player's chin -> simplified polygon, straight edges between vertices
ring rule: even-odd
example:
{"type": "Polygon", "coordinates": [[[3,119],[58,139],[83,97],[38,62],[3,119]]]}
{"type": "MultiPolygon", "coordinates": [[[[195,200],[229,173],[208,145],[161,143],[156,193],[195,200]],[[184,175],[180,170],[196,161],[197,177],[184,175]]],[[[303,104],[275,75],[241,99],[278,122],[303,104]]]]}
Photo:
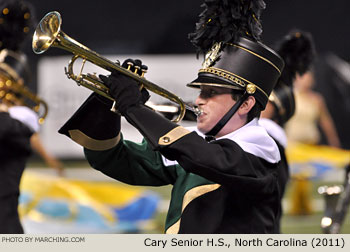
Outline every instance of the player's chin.
{"type": "Polygon", "coordinates": [[[209,132],[211,128],[210,127],[205,121],[197,120],[197,127],[200,132],[204,134],[207,132],[209,132]]]}

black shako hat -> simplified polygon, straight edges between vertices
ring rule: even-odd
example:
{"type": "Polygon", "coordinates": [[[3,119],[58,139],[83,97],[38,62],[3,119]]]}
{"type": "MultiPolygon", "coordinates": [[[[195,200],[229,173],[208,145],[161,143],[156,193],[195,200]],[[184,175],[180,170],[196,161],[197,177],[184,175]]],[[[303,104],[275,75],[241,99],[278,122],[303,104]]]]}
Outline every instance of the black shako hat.
{"type": "Polygon", "coordinates": [[[293,29],[281,39],[277,42],[274,48],[283,59],[285,63],[285,66],[280,77],[271,94],[269,100],[275,107],[274,119],[282,128],[286,122],[294,115],[295,109],[295,100],[293,87],[293,83],[297,74],[302,75],[310,69],[315,57],[316,53],[312,35],[309,32],[293,29]]]}
{"type": "Polygon", "coordinates": [[[224,87],[233,89],[242,90],[242,95],[233,106],[209,132],[205,133],[208,141],[213,140],[218,133],[226,124],[235,113],[240,106],[250,95],[255,97],[258,105],[264,110],[269,96],[281,73],[284,66],[284,62],[280,56],[261,42],[262,27],[260,19],[261,13],[265,9],[266,5],[263,0],[205,0],[201,6],[205,9],[200,15],[199,21],[196,25],[196,30],[189,35],[190,40],[197,48],[197,55],[204,52],[205,58],[202,67],[199,71],[198,78],[186,86],[198,88],[202,85],[224,87]]]}
{"type": "Polygon", "coordinates": [[[265,108],[269,96],[281,74],[284,66],[283,59],[273,50],[260,42],[256,42],[240,36],[234,43],[215,43],[213,47],[206,54],[205,59],[198,74],[198,78],[186,85],[190,87],[200,88],[201,85],[216,86],[246,91],[249,95],[253,95],[262,108],[265,108]]]}
{"type": "Polygon", "coordinates": [[[197,54],[201,53],[205,53],[205,58],[201,68],[198,73],[198,78],[186,86],[198,88],[202,85],[206,85],[223,87],[245,91],[248,95],[253,95],[263,110],[267,104],[268,98],[284,67],[284,63],[281,57],[275,52],[261,42],[262,27],[260,17],[262,12],[266,7],[264,0],[205,0],[201,6],[205,9],[200,15],[199,21],[196,25],[196,30],[189,35],[190,40],[197,48],[197,54]]]}

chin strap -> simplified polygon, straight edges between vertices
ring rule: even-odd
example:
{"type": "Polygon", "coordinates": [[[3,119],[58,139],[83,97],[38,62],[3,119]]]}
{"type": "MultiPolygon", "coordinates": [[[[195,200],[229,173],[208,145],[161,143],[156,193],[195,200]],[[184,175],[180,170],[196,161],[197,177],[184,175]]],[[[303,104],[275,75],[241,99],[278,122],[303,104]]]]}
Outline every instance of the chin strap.
{"type": "Polygon", "coordinates": [[[219,132],[226,124],[228,122],[238,109],[248,97],[250,94],[247,92],[245,92],[241,97],[232,107],[222,118],[210,131],[205,134],[205,140],[208,142],[214,141],[215,139],[215,137],[219,132]]]}

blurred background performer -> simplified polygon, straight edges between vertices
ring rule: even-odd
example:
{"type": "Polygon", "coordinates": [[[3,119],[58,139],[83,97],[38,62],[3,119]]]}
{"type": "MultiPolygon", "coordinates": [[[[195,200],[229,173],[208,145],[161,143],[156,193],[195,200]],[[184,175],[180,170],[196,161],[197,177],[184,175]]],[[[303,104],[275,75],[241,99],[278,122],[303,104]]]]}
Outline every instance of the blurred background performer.
{"type": "MultiPolygon", "coordinates": [[[[19,186],[21,177],[27,161],[31,153],[30,138],[34,132],[32,125],[23,123],[17,120],[12,118],[8,112],[8,106],[0,101],[0,118],[1,122],[0,127],[0,156],[1,160],[0,169],[0,233],[4,234],[9,233],[7,234],[23,233],[23,229],[21,225],[18,213],[18,209],[19,186]]],[[[29,117],[31,116],[28,112],[29,117]]]]}
{"type": "Polygon", "coordinates": [[[24,55],[19,52],[21,45],[26,37],[32,25],[30,15],[31,11],[27,6],[13,1],[0,1],[0,45],[2,58],[1,63],[1,76],[0,80],[2,97],[0,102],[1,110],[0,114],[1,118],[0,131],[0,154],[1,158],[0,171],[0,233],[23,233],[23,229],[20,222],[18,211],[19,184],[28,159],[31,153],[30,138],[39,128],[38,118],[35,112],[25,107],[14,113],[21,117],[21,120],[14,119],[9,110],[12,106],[9,97],[12,97],[6,84],[7,81],[12,81],[12,76],[16,75],[14,80],[22,80],[26,78],[26,60],[24,55]]]}
{"type": "MultiPolygon", "coordinates": [[[[28,2],[17,0],[0,0],[1,13],[0,14],[0,73],[4,82],[0,87],[1,91],[0,98],[4,102],[10,107],[9,112],[12,117],[19,120],[26,120],[26,115],[27,107],[33,108],[31,104],[27,103],[27,97],[17,89],[19,88],[31,92],[26,85],[30,82],[31,76],[30,70],[26,56],[23,51],[24,43],[29,43],[35,24],[35,12],[33,6],[28,2]],[[12,85],[6,84],[7,79],[11,79],[12,85]]],[[[47,166],[56,170],[57,174],[63,175],[63,164],[48,152],[46,150],[42,142],[38,132],[40,128],[39,125],[33,129],[35,131],[30,140],[32,149],[44,160],[47,166]]],[[[35,95],[33,92],[31,95],[35,95]]]]}
{"type": "MultiPolygon", "coordinates": [[[[29,75],[27,61],[25,56],[21,51],[23,45],[34,27],[33,10],[30,4],[20,1],[0,1],[0,53],[1,57],[0,62],[0,104],[1,108],[0,113],[0,154],[1,158],[0,169],[0,233],[23,233],[23,229],[21,225],[18,213],[18,198],[20,193],[19,188],[21,178],[27,162],[32,152],[32,148],[39,151],[42,147],[38,133],[39,127],[39,119],[37,114],[31,109],[18,103],[20,98],[12,89],[15,85],[24,85],[28,79],[29,75]]],[[[62,165],[58,162],[55,166],[60,172],[62,165]]],[[[45,150],[41,153],[46,153],[45,150]]]]}
{"type": "MultiPolygon", "coordinates": [[[[291,119],[286,123],[285,128],[288,140],[291,143],[312,145],[316,146],[320,144],[321,129],[325,136],[329,145],[333,147],[340,148],[340,141],[332,118],[322,95],[314,90],[315,85],[314,62],[312,62],[312,66],[302,74],[301,73],[297,73],[294,83],[295,105],[295,113],[291,119]]],[[[313,213],[312,198],[312,185],[311,181],[312,173],[307,165],[300,165],[300,170],[292,174],[292,178],[290,186],[291,190],[291,208],[290,213],[294,215],[308,215],[313,213]]],[[[312,34],[304,34],[308,36],[310,41],[312,41],[312,34]]],[[[315,45],[313,45],[315,52],[314,58],[316,55],[315,45]]]]}
{"type": "MultiPolygon", "coordinates": [[[[277,173],[280,157],[276,143],[258,123],[260,112],[266,105],[268,97],[277,81],[283,68],[283,60],[272,50],[259,42],[262,30],[259,17],[266,4],[262,1],[218,1],[204,1],[205,10],[201,15],[195,31],[190,38],[199,51],[207,54],[197,79],[187,85],[201,90],[195,103],[202,112],[197,119],[197,126],[190,129],[184,128],[170,121],[143,105],[146,99],[135,80],[116,72],[107,77],[99,76],[110,89],[110,94],[115,99],[117,110],[146,138],[141,144],[124,140],[120,130],[120,116],[109,111],[111,105],[94,93],[88,99],[59,131],[85,147],[85,154],[92,167],[117,180],[134,185],[159,186],[173,184],[172,194],[165,227],[165,233],[277,233],[276,219],[279,209],[279,196],[277,173]]],[[[123,64],[133,63],[132,70],[143,69],[141,62],[129,60],[123,64]]]]}
{"type": "Polygon", "coordinates": [[[314,58],[314,47],[311,34],[298,30],[292,30],[279,41],[278,41],[274,47],[275,51],[282,57],[285,63],[285,66],[281,75],[269,98],[269,101],[264,111],[262,111],[259,123],[266,128],[267,132],[271,135],[278,145],[281,155],[281,166],[278,173],[280,190],[281,192],[281,214],[279,217],[279,222],[282,215],[282,199],[284,195],[285,189],[289,180],[290,174],[288,161],[286,157],[285,150],[287,146],[287,137],[284,128],[287,121],[294,115],[295,109],[295,102],[293,84],[297,74],[302,75],[308,71],[314,58]]]}
{"type": "Polygon", "coordinates": [[[327,140],[327,144],[333,147],[341,148],[340,141],[332,118],[322,95],[314,90],[316,84],[315,81],[315,74],[313,69],[311,69],[302,75],[297,75],[295,82],[295,94],[297,103],[295,116],[290,120],[286,126],[287,134],[290,141],[316,145],[320,144],[321,134],[319,128],[323,131],[327,140]]]}

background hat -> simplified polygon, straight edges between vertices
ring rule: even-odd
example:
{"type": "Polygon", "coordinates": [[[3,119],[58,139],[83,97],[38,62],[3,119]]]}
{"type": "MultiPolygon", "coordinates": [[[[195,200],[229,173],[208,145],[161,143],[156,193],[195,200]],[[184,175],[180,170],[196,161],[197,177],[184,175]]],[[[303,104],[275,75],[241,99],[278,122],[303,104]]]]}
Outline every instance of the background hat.
{"type": "Polygon", "coordinates": [[[293,89],[293,83],[297,74],[302,75],[309,70],[315,57],[315,49],[313,39],[310,33],[294,29],[291,31],[279,41],[275,44],[275,49],[285,62],[285,66],[283,72],[269,98],[269,100],[275,107],[276,111],[273,119],[282,126],[292,117],[295,111],[295,101],[293,89]]]}
{"type": "Polygon", "coordinates": [[[197,79],[188,84],[188,86],[198,88],[202,85],[206,85],[223,87],[241,90],[245,90],[250,94],[255,96],[259,104],[264,108],[268,100],[268,98],[282,71],[284,65],[283,61],[279,55],[267,46],[260,42],[260,38],[262,31],[260,17],[262,10],[266,8],[263,0],[206,0],[203,5],[205,9],[200,15],[200,19],[196,26],[196,31],[189,35],[191,42],[198,48],[198,53],[202,52],[206,53],[202,67],[199,71],[197,79]]]}

